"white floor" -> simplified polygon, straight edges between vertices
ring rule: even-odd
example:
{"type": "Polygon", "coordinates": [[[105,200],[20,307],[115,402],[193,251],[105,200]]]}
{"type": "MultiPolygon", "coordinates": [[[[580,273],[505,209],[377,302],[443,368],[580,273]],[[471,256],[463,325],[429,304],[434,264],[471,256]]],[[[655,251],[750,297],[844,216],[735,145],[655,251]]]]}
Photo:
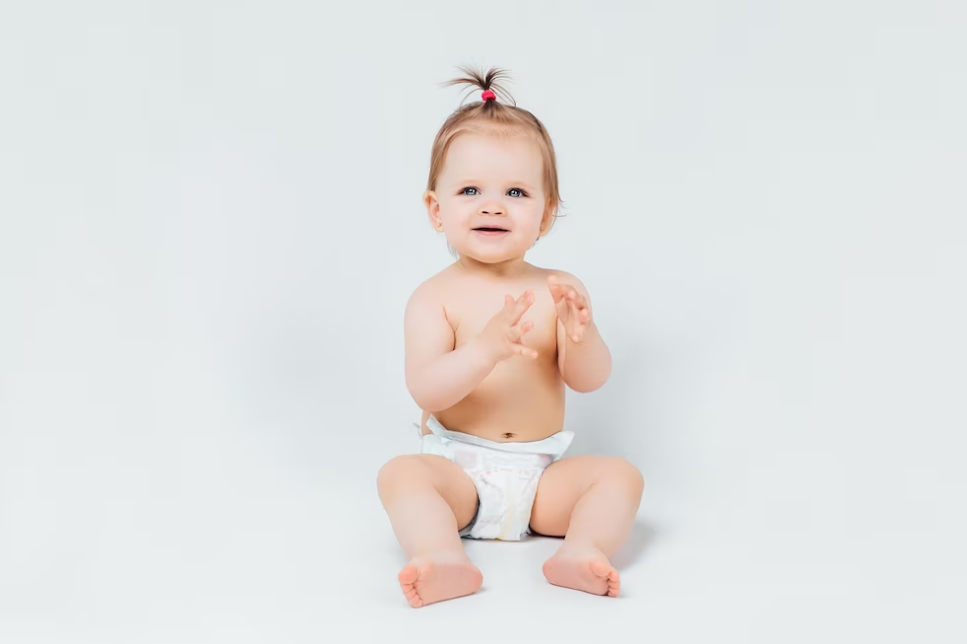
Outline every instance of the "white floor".
{"type": "MultiPolygon", "coordinates": [[[[962,642],[967,633],[957,615],[967,599],[962,520],[951,506],[946,519],[923,502],[918,516],[903,499],[889,518],[876,514],[876,507],[844,516],[838,504],[821,507],[836,491],[817,482],[810,502],[776,489],[787,502],[778,506],[767,488],[721,487],[713,504],[700,498],[672,498],[659,480],[649,482],[633,536],[617,558],[624,590],[618,599],[596,597],[551,586],[544,581],[539,566],[557,547],[554,539],[534,538],[518,543],[466,542],[486,579],[479,594],[415,610],[407,606],[394,579],[404,561],[375,493],[374,476],[380,462],[406,440],[369,451],[348,445],[341,458],[318,439],[303,437],[299,446],[237,427],[214,430],[196,426],[155,441],[135,437],[105,453],[92,446],[72,452],[70,440],[28,468],[7,467],[0,567],[0,641],[21,644],[40,642],[362,642],[396,640],[420,642],[592,641],[620,635],[620,641],[831,642],[962,642]]],[[[21,455],[35,454],[46,446],[42,438],[23,438],[21,455]]]]}

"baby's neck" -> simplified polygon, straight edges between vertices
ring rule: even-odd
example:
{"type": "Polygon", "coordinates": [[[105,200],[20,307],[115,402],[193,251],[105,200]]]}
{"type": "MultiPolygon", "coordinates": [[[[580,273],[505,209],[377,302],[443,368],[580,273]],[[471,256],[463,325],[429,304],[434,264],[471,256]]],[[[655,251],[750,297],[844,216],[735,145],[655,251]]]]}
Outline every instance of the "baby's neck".
{"type": "Polygon", "coordinates": [[[500,279],[514,279],[523,277],[528,275],[534,270],[534,266],[525,261],[522,257],[495,263],[487,263],[466,257],[460,257],[455,263],[466,273],[477,276],[500,279]]]}

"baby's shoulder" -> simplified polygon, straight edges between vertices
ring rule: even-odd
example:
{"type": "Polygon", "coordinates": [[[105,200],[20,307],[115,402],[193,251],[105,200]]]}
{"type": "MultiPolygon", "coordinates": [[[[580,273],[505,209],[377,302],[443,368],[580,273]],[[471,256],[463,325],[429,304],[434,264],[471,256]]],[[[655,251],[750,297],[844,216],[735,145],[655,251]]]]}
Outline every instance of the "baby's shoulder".
{"type": "Polygon", "coordinates": [[[442,305],[448,298],[448,294],[452,292],[455,287],[455,278],[452,271],[445,269],[426,279],[418,285],[410,296],[409,301],[410,305],[442,305]]]}
{"type": "Polygon", "coordinates": [[[555,268],[540,268],[539,270],[544,277],[554,276],[559,278],[563,280],[566,279],[574,279],[574,276],[570,273],[564,270],[555,268]]]}
{"type": "Polygon", "coordinates": [[[565,270],[552,268],[539,268],[542,273],[544,281],[553,276],[559,280],[562,284],[566,284],[574,286],[580,292],[587,295],[587,289],[581,280],[573,274],[565,270]]]}

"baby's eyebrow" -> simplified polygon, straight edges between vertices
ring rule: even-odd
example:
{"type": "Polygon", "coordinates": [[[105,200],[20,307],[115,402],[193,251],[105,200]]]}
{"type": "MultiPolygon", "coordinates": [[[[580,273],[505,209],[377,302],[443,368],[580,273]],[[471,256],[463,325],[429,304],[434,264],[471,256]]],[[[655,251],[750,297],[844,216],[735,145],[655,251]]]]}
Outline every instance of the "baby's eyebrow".
{"type": "MultiPolygon", "coordinates": [[[[507,182],[508,187],[519,187],[529,189],[534,189],[529,183],[525,181],[515,180],[511,180],[507,182]]],[[[461,185],[476,185],[482,183],[481,181],[474,179],[466,179],[456,182],[461,185]]]]}

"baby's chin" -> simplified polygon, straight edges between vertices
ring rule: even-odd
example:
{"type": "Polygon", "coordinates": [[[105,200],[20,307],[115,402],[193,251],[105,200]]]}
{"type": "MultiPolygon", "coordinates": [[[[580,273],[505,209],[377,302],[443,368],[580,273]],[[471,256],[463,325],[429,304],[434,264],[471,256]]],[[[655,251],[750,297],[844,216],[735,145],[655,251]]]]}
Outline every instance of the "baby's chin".
{"type": "Polygon", "coordinates": [[[523,258],[528,249],[522,249],[509,251],[505,251],[498,253],[489,253],[477,251],[474,249],[467,249],[465,253],[457,249],[460,256],[484,264],[498,264],[523,258]]]}
{"type": "Polygon", "coordinates": [[[482,263],[493,264],[499,263],[521,258],[530,250],[530,247],[517,244],[500,244],[500,247],[490,248],[483,247],[479,244],[467,244],[454,247],[460,256],[473,259],[482,263]]]}

